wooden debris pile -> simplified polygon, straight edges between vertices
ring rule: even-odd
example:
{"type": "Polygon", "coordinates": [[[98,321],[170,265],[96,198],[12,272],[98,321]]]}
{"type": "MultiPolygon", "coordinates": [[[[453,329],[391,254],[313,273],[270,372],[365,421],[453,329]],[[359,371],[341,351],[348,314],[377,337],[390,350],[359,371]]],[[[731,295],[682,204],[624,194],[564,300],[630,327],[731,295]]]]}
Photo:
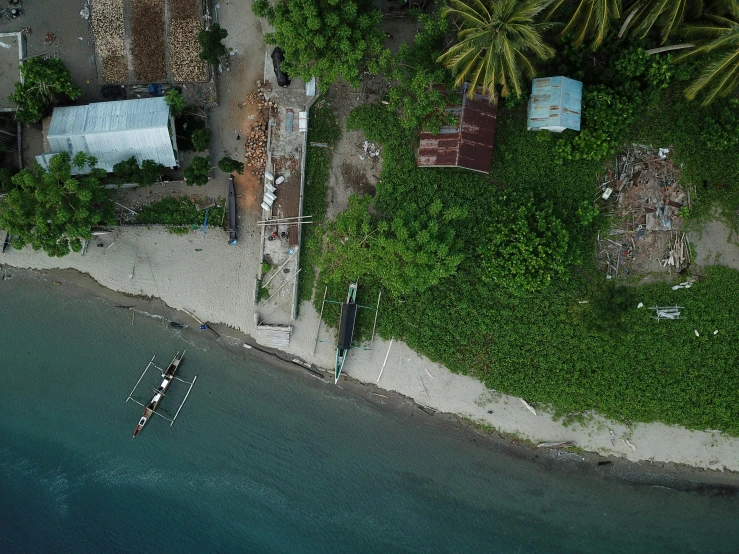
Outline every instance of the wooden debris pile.
{"type": "Polygon", "coordinates": [[[136,80],[142,82],[151,82],[166,81],[167,77],[164,17],[164,0],[131,0],[132,17],[131,22],[131,46],[134,74],[136,80]]]}
{"type": "Polygon", "coordinates": [[[92,0],[92,26],[97,54],[100,61],[101,71],[103,80],[109,83],[123,84],[128,80],[128,67],[124,34],[123,9],[123,0],[92,0]]]}
{"type": "Polygon", "coordinates": [[[175,82],[197,82],[206,80],[207,75],[205,62],[199,58],[200,50],[197,37],[202,28],[200,17],[200,0],[174,0],[172,7],[169,11],[169,42],[170,66],[172,78],[175,82]]]}
{"type": "Polygon", "coordinates": [[[248,136],[244,138],[245,154],[245,164],[250,170],[252,174],[262,176],[264,172],[266,164],[267,152],[267,132],[268,122],[261,122],[252,127],[251,131],[248,136]]]}
{"type": "Polygon", "coordinates": [[[683,206],[690,207],[690,191],[683,188],[679,182],[681,173],[668,157],[669,149],[656,149],[634,144],[625,154],[617,157],[616,171],[610,172],[601,186],[604,190],[602,199],[607,199],[613,210],[612,226],[608,237],[598,237],[598,260],[608,279],[622,277],[633,271],[647,271],[667,267],[670,271],[679,272],[690,264],[686,237],[680,230],[683,224],[679,211],[683,206]]]}

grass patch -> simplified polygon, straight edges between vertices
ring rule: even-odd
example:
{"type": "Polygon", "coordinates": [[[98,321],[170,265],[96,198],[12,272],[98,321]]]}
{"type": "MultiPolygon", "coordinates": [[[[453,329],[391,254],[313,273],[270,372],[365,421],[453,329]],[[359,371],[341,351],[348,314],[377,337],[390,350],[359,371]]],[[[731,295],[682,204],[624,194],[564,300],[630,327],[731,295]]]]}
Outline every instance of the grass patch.
{"type": "MultiPolygon", "coordinates": [[[[200,210],[196,202],[182,195],[182,197],[167,197],[160,201],[145,206],[139,209],[132,222],[133,224],[167,225],[183,226],[190,225],[194,227],[203,226],[206,210],[200,210]]],[[[225,203],[221,200],[219,204],[208,209],[208,224],[218,226],[225,220],[225,203]]]]}
{"type": "Polygon", "coordinates": [[[327,206],[328,183],[331,163],[332,149],[341,137],[341,130],[332,111],[329,100],[321,96],[310,109],[310,126],[307,138],[308,142],[326,143],[328,147],[313,147],[309,145],[306,153],[305,186],[303,204],[303,213],[312,216],[312,224],[303,226],[300,253],[300,266],[302,270],[298,285],[298,309],[302,301],[310,301],[313,295],[316,277],[316,270],[321,254],[323,230],[327,206]]]}

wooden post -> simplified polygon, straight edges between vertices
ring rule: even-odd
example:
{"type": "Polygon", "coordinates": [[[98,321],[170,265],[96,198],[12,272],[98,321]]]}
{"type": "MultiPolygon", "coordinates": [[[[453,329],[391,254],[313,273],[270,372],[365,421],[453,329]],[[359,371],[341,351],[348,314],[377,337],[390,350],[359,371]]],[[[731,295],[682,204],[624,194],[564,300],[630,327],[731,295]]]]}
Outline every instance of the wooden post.
{"type": "Polygon", "coordinates": [[[319,320],[314,347],[313,354],[315,354],[319,337],[321,323],[322,319],[322,315],[325,303],[326,296],[327,292],[327,287],[326,285],[325,289],[322,302],[322,306],[321,311],[319,316],[319,320]]]}
{"type": "Polygon", "coordinates": [[[371,346],[372,346],[374,339],[377,317],[378,317],[380,300],[381,295],[381,291],[379,291],[378,295],[378,299],[376,308],[376,312],[373,325],[372,337],[371,342],[371,346]]]}

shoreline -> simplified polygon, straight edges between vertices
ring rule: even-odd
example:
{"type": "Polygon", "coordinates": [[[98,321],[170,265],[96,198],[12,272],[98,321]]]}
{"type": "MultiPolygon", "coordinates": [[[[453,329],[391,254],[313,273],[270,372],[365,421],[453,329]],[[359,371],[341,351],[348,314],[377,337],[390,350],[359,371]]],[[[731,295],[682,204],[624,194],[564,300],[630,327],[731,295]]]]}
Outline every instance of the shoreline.
{"type": "MultiPolygon", "coordinates": [[[[739,472],[704,468],[672,462],[634,461],[616,456],[606,456],[577,447],[573,450],[548,448],[537,449],[535,442],[483,425],[461,415],[425,406],[414,399],[397,391],[383,389],[350,376],[344,376],[340,388],[380,409],[389,411],[404,417],[418,418],[444,432],[456,431],[462,434],[463,438],[513,457],[543,466],[547,469],[596,476],[638,486],[659,486],[681,491],[718,495],[739,494],[739,472]]],[[[126,293],[105,287],[91,276],[76,269],[52,269],[38,270],[1,264],[0,268],[11,269],[21,278],[43,280],[55,285],[70,285],[90,296],[103,299],[116,308],[132,310],[139,314],[185,325],[197,333],[199,328],[192,316],[167,304],[161,298],[126,293]]],[[[218,336],[211,333],[201,333],[199,337],[217,344],[237,356],[252,356],[284,371],[300,373],[330,384],[333,372],[311,364],[290,353],[261,346],[249,335],[224,324],[207,324],[218,336]]]]}

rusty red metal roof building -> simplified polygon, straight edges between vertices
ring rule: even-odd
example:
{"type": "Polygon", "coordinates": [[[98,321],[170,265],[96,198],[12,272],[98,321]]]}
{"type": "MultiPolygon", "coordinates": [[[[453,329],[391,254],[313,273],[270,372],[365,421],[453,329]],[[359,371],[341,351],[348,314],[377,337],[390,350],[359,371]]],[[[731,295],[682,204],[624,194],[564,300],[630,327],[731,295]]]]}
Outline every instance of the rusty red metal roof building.
{"type": "Polygon", "coordinates": [[[459,167],[486,173],[490,172],[492,165],[492,155],[497,117],[497,106],[486,96],[476,92],[470,100],[464,90],[447,93],[447,98],[451,101],[445,111],[456,116],[457,125],[441,127],[439,134],[433,135],[427,132],[421,132],[419,151],[417,163],[419,167],[459,167]]]}

